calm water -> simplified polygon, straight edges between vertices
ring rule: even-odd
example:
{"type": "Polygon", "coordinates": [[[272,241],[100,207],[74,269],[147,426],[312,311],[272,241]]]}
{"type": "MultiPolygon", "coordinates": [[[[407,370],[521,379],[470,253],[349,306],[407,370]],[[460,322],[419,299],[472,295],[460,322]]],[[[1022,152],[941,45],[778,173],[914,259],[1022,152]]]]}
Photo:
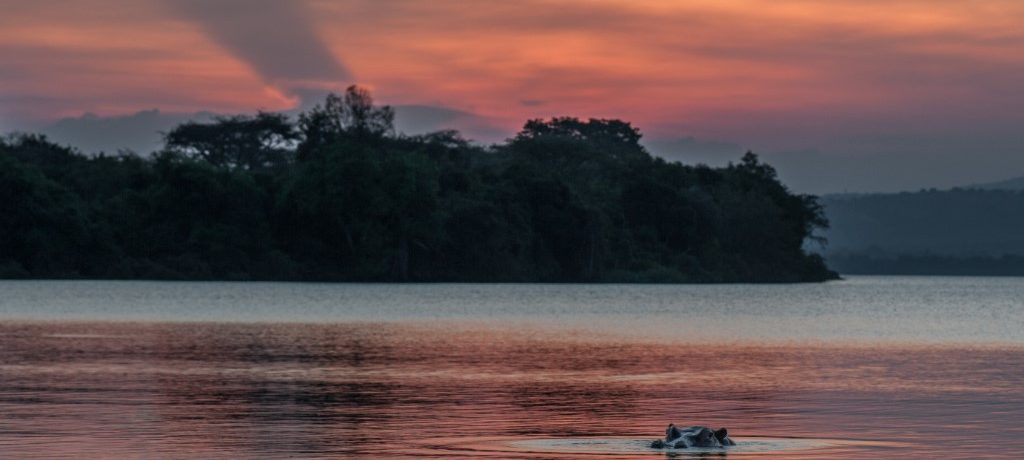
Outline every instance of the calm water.
{"type": "Polygon", "coordinates": [[[151,458],[674,458],[1024,458],[1024,278],[857,278],[819,285],[632,286],[598,285],[361,285],[103,282],[0,282],[0,457],[151,458]],[[727,426],[740,445],[727,451],[663,452],[645,449],[643,441],[656,438],[669,423],[727,426]]]}

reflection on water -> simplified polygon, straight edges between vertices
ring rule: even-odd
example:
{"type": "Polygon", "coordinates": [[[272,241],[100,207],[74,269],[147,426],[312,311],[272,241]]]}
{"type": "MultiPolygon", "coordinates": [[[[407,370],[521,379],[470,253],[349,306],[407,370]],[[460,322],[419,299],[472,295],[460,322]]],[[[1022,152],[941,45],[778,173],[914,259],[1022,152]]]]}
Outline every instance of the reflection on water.
{"type": "Polygon", "coordinates": [[[653,452],[673,457],[712,457],[741,456],[745,454],[776,454],[791,455],[805,451],[814,451],[813,455],[844,448],[853,449],[862,448],[861,452],[871,452],[877,454],[888,449],[898,449],[907,447],[906,443],[895,441],[860,441],[811,438],[782,438],[758,437],[736,438],[738,444],[725,448],[671,448],[651,449],[649,441],[630,438],[605,438],[581,437],[579,438],[560,438],[518,439],[511,440],[494,438],[477,441],[473,448],[481,450],[493,449],[504,453],[509,449],[536,454],[559,453],[563,454],[582,453],[605,454],[635,454],[639,452],[653,452]]]}
{"type": "MultiPolygon", "coordinates": [[[[422,322],[343,323],[328,325],[293,324],[13,322],[0,322],[0,450],[4,457],[147,458],[172,457],[226,458],[337,457],[396,458],[594,458],[594,452],[566,447],[567,440],[591,439],[591,446],[612,440],[648,440],[658,437],[668,422],[724,426],[738,439],[796,438],[791,447],[773,450],[768,458],[1022,458],[1024,449],[1024,348],[1011,345],[790,345],[773,342],[732,345],[673,340],[639,341],[608,335],[569,334],[542,330],[511,331],[477,324],[422,322]],[[537,441],[556,440],[553,448],[537,441]]],[[[636,450],[614,449],[601,452],[601,458],[656,458],[674,454],[646,450],[638,443],[636,450]]],[[[764,452],[728,451],[728,458],[764,457],[764,452]]]]}
{"type": "Polygon", "coordinates": [[[981,342],[1024,343],[1024,278],[918,277],[854,277],[848,280],[818,284],[778,285],[664,285],[410,284],[392,285],[354,284],[38,281],[0,281],[0,320],[157,321],[349,323],[353,322],[436,321],[473,321],[502,329],[549,329],[611,332],[632,340],[663,340],[720,341],[727,340],[778,341],[811,340],[946,342],[976,343],[981,342]]]}

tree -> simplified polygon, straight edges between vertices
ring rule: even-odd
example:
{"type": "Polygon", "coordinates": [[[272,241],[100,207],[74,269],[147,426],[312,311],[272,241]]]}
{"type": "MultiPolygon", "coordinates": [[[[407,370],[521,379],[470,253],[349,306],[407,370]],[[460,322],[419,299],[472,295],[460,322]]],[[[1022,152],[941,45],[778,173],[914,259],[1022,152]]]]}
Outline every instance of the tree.
{"type": "Polygon", "coordinates": [[[639,130],[627,122],[614,119],[591,119],[585,121],[572,117],[558,117],[548,120],[535,119],[528,121],[512,141],[512,145],[546,141],[575,143],[587,146],[590,155],[600,155],[616,161],[624,161],[649,158],[649,155],[639,142],[642,136],[639,130]]]}
{"type": "Polygon", "coordinates": [[[261,112],[254,116],[244,116],[216,117],[213,123],[198,123],[191,121],[178,126],[164,136],[167,149],[183,154],[188,157],[203,160],[215,166],[232,169],[259,170],[281,165],[287,163],[291,150],[298,139],[298,132],[285,115],[261,112]]]}
{"type": "Polygon", "coordinates": [[[766,181],[772,181],[781,186],[776,180],[777,176],[776,170],[771,166],[760,161],[758,156],[750,150],[742,156],[740,164],[735,167],[741,171],[766,181]]]}
{"type": "Polygon", "coordinates": [[[614,119],[596,119],[592,118],[587,121],[582,121],[574,117],[557,117],[547,121],[540,119],[529,120],[521,131],[517,134],[516,139],[529,139],[544,136],[562,136],[602,144],[624,144],[636,147],[643,134],[629,123],[614,119]]]}
{"type": "Polygon", "coordinates": [[[342,138],[349,138],[363,142],[370,142],[394,134],[394,110],[389,106],[375,106],[372,97],[368,91],[357,86],[353,85],[347,88],[343,96],[332,93],[327,96],[323,104],[318,104],[311,110],[300,115],[299,120],[299,128],[303,137],[303,143],[299,146],[298,155],[300,160],[310,159],[318,149],[335,142],[342,138]]]}

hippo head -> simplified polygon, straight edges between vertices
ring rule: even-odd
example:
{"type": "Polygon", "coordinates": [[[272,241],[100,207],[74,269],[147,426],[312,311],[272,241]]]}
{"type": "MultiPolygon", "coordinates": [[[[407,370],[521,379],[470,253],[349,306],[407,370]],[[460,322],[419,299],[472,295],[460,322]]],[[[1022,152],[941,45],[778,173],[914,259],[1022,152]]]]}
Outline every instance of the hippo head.
{"type": "Polygon", "coordinates": [[[693,434],[687,436],[687,441],[688,447],[722,447],[723,445],[716,432],[706,427],[693,427],[698,429],[692,431],[693,434]]]}
{"type": "Polygon", "coordinates": [[[719,448],[726,445],[724,442],[729,435],[729,431],[723,427],[713,431],[711,428],[701,427],[697,432],[696,436],[694,436],[693,445],[695,447],[708,448],[719,448]]]}
{"type": "Polygon", "coordinates": [[[735,444],[728,436],[728,431],[725,427],[715,430],[702,426],[693,426],[680,428],[671,423],[666,429],[665,441],[660,443],[664,446],[669,447],[678,448],[699,447],[704,448],[730,446],[735,444]]]}

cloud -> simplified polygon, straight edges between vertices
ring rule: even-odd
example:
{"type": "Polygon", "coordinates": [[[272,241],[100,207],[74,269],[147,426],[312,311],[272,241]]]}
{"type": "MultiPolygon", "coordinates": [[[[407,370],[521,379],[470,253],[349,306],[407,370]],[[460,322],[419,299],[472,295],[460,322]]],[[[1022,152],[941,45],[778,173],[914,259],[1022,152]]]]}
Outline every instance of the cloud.
{"type": "Polygon", "coordinates": [[[235,56],[249,65],[266,81],[288,92],[308,87],[343,87],[354,79],[346,64],[335,57],[331,50],[316,33],[308,12],[298,1],[256,0],[165,0],[168,6],[184,18],[196,24],[212,39],[235,56]]]}
{"type": "Polygon", "coordinates": [[[0,120],[4,128],[26,120],[49,120],[90,111],[103,116],[133,114],[143,108],[159,107],[162,114],[206,110],[228,113],[305,108],[353,81],[352,69],[381,102],[399,107],[399,125],[408,132],[454,127],[475,138],[501,140],[530,118],[560,115],[625,119],[642,129],[652,150],[690,162],[725,162],[749,148],[779,166],[780,175],[798,191],[887,190],[986,182],[1024,173],[1020,76],[1024,73],[1023,1],[910,0],[895,2],[777,0],[768,9],[757,0],[667,2],[660,0],[621,2],[578,0],[490,2],[391,0],[217,0],[43,0],[12,3],[0,17],[0,120]]]}

